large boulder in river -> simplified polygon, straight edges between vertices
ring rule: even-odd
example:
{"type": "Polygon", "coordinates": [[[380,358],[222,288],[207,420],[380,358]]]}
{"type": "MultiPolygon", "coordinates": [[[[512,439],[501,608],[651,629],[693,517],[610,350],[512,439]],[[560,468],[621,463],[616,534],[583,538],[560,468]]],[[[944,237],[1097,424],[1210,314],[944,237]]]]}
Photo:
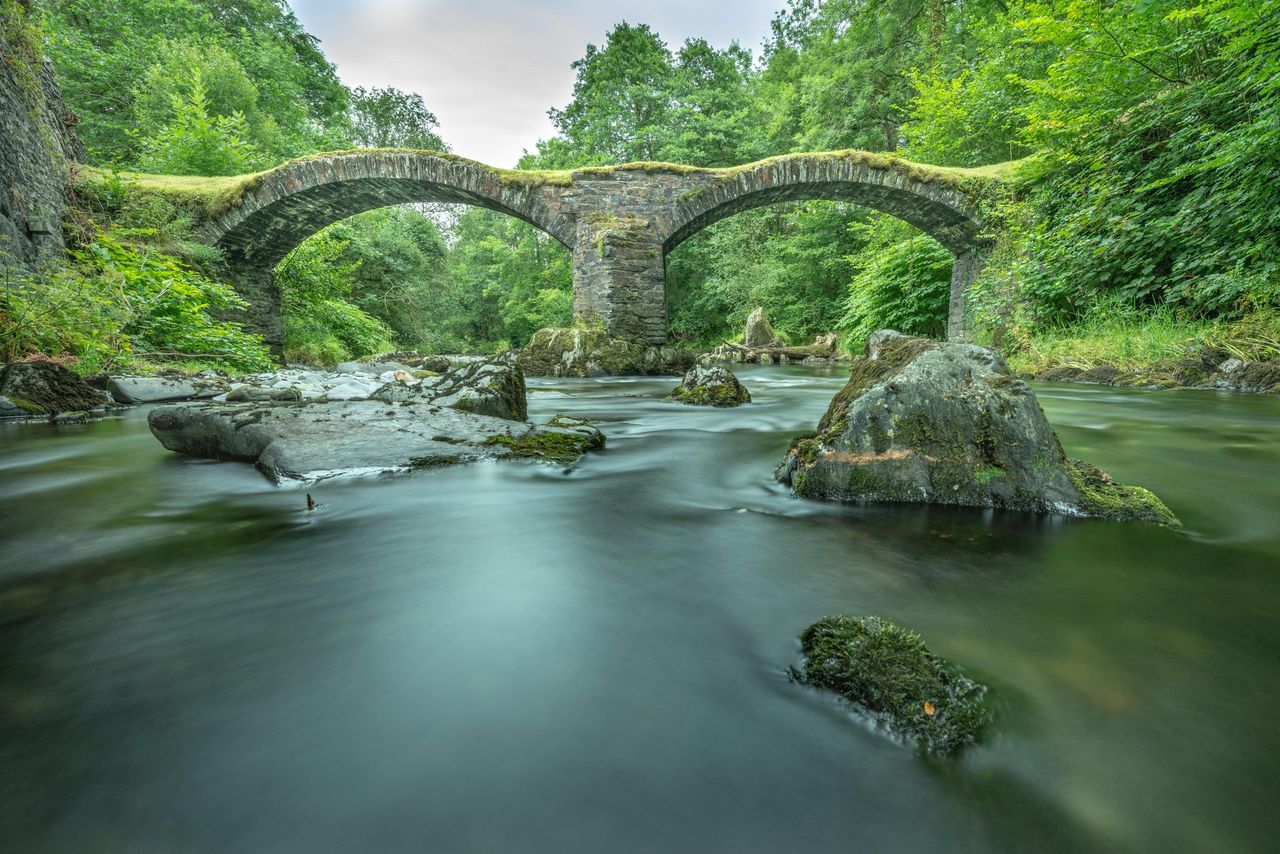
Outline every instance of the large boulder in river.
{"type": "Polygon", "coordinates": [[[853,362],[849,383],[836,395],[813,436],[795,439],[777,473],[799,496],[824,500],[917,502],[988,507],[1151,522],[1174,526],[1179,522],[1158,498],[1143,488],[1118,485],[1096,467],[1068,458],[1029,386],[1014,376],[996,352],[976,345],[935,342],[883,330],[870,336],[866,357],[853,362]]]}
{"type": "Polygon", "coordinates": [[[766,316],[762,307],[757,307],[749,315],[745,323],[743,342],[747,347],[757,348],[766,347],[779,340],[775,330],[766,316]]]}
{"type": "Polygon", "coordinates": [[[148,420],[152,433],[169,450],[194,456],[253,463],[275,482],[310,481],[329,477],[446,466],[486,458],[526,457],[568,464],[589,450],[603,447],[604,437],[598,430],[582,422],[560,419],[543,426],[471,413],[424,403],[390,403],[366,400],[347,402],[312,401],[268,404],[232,404],[198,403],[161,406],[151,412],[148,420]]]}
{"type": "Polygon", "coordinates": [[[54,362],[42,360],[10,364],[0,367],[0,416],[51,416],[66,412],[81,412],[101,409],[109,405],[110,401],[102,391],[92,388],[79,375],[54,362]]]}
{"type": "Polygon", "coordinates": [[[399,380],[386,384],[372,394],[372,399],[387,402],[405,402],[426,403],[509,420],[523,421],[527,416],[527,397],[523,372],[511,357],[503,355],[466,363],[438,377],[428,377],[415,382],[399,380]]]}
{"type": "Polygon", "coordinates": [[[666,346],[656,346],[628,339],[611,337],[601,330],[558,328],[546,328],[537,331],[520,351],[519,364],[526,376],[584,377],[623,375],[663,375],[683,373],[694,363],[694,355],[690,352],[666,346]]]}
{"type": "Polygon", "coordinates": [[[684,375],[682,383],[673,390],[670,399],[685,404],[721,407],[732,407],[751,402],[750,394],[733,373],[724,367],[696,365],[684,375]]]}

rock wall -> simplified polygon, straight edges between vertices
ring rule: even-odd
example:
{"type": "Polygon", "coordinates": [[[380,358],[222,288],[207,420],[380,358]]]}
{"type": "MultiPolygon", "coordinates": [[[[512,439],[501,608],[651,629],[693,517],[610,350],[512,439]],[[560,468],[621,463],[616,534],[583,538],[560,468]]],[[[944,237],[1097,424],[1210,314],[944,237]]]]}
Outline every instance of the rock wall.
{"type": "Polygon", "coordinates": [[[68,164],[85,158],[74,128],[78,120],[63,102],[50,64],[39,57],[37,44],[28,31],[23,2],[5,11],[0,28],[0,187],[0,264],[32,267],[59,257],[63,248],[62,219],[67,200],[68,164]]]}

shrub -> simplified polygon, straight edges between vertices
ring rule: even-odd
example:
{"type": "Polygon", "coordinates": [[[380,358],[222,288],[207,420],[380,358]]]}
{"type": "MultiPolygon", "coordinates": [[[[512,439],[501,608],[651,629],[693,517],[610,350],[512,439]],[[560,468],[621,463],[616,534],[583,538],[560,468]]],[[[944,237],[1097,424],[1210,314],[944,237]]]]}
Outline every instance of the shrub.
{"type": "Polygon", "coordinates": [[[173,257],[143,245],[124,242],[133,235],[126,230],[99,234],[89,243],[71,254],[72,263],[57,269],[11,278],[0,293],[0,357],[7,362],[34,352],[74,357],[83,370],[109,369],[146,360],[213,360],[230,369],[265,370],[272,360],[260,337],[246,332],[238,323],[217,319],[214,315],[248,307],[232,288],[210,279],[173,257]]]}
{"type": "Polygon", "coordinates": [[[850,259],[855,264],[855,271],[837,328],[843,332],[847,346],[858,347],[870,333],[879,329],[890,328],[906,334],[936,338],[945,335],[949,297],[952,256],[940,244],[905,225],[879,216],[868,229],[874,233],[865,251],[850,259]]]}

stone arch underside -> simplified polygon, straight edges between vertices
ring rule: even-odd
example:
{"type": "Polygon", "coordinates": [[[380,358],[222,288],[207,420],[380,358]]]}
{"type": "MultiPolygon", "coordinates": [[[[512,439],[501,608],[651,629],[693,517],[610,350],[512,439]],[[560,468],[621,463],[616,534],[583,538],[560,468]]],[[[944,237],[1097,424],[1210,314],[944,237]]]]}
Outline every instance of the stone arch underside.
{"type": "Polygon", "coordinates": [[[547,232],[567,246],[572,246],[572,227],[548,202],[542,187],[503,180],[500,172],[468,163],[429,155],[391,154],[373,152],[297,161],[263,176],[259,185],[245,192],[239,204],[207,227],[209,240],[222,249],[230,262],[272,268],[301,242],[330,224],[369,210],[398,204],[439,202],[474,205],[514,216],[547,232]]]}
{"type": "Polygon", "coordinates": [[[799,155],[772,160],[700,183],[678,197],[663,244],[665,253],[717,221],[749,210],[778,203],[817,200],[847,202],[892,215],[911,224],[949,250],[954,255],[947,327],[950,340],[965,339],[965,294],[983,268],[989,245],[973,197],[954,176],[892,159],[885,166],[867,162],[883,158],[851,152],[847,156],[799,155]]]}
{"type": "Polygon", "coordinates": [[[257,177],[234,206],[205,225],[204,239],[224,252],[228,276],[249,305],[243,317],[248,327],[261,334],[275,353],[281,354],[284,334],[280,294],[274,280],[274,268],[293,248],[328,225],[366,211],[398,204],[439,202],[474,205],[516,217],[544,231],[566,246],[573,247],[574,223],[560,211],[557,196],[541,183],[526,180],[518,173],[505,172],[457,158],[429,153],[372,150],[315,157],[290,163],[257,177]]]}
{"type": "Polygon", "coordinates": [[[805,182],[747,190],[738,194],[730,194],[721,202],[686,213],[665,242],[664,249],[669,252],[694,235],[721,220],[750,210],[787,202],[826,201],[850,203],[888,214],[903,220],[935,239],[954,254],[971,253],[978,245],[978,223],[964,212],[934,199],[922,196],[909,189],[873,184],[858,184],[836,181],[805,182]]]}

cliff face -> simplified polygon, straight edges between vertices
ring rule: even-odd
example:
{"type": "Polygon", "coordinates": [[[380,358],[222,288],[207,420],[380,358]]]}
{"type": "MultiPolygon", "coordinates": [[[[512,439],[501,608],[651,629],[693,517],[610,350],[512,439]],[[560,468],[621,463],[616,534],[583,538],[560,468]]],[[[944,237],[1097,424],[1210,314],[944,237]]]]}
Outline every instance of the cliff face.
{"type": "Polygon", "coordinates": [[[63,249],[62,218],[67,200],[67,177],[70,164],[84,159],[84,151],[74,129],[78,119],[64,104],[50,64],[40,58],[38,42],[27,22],[25,3],[7,3],[0,26],[0,265],[34,266],[56,259],[63,249]]]}

